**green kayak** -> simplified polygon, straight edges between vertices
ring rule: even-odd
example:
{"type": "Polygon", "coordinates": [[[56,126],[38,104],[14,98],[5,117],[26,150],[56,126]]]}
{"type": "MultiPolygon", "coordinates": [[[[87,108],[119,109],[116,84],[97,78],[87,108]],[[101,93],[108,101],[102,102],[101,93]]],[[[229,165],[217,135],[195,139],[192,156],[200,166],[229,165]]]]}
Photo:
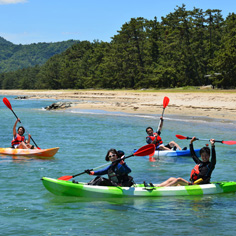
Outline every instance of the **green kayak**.
{"type": "Polygon", "coordinates": [[[103,186],[99,186],[89,185],[86,183],[74,183],[69,181],[61,180],[45,177],[43,177],[42,180],[43,184],[47,190],[56,195],[65,196],[74,196],[79,197],[98,198],[98,197],[105,198],[110,198],[133,197],[153,197],[176,196],[184,196],[199,195],[216,194],[223,193],[236,192],[236,182],[220,182],[202,185],[177,186],[167,187],[145,187],[144,184],[136,184],[131,187],[125,187],[103,186]]]}

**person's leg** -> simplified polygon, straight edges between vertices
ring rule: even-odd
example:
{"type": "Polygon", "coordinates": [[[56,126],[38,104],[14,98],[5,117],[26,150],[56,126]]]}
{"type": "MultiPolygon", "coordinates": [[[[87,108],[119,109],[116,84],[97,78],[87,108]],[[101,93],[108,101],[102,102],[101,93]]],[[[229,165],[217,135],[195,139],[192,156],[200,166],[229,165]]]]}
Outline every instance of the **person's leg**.
{"type": "Polygon", "coordinates": [[[28,149],[35,149],[34,145],[32,145],[28,143],[26,145],[28,149]]]}
{"type": "Polygon", "coordinates": [[[173,148],[175,146],[178,148],[176,149],[182,150],[182,149],[176,142],[172,141],[168,143],[170,144],[169,145],[173,148]]]}
{"type": "Polygon", "coordinates": [[[169,186],[184,186],[188,185],[189,182],[188,181],[184,179],[179,177],[179,179],[178,177],[175,181],[171,181],[173,182],[168,185],[169,186]]]}
{"type": "Polygon", "coordinates": [[[184,186],[188,185],[188,181],[185,180],[185,179],[178,177],[180,178],[175,178],[173,177],[169,178],[169,179],[165,181],[160,184],[155,185],[158,187],[162,187],[175,186],[184,186]]]}
{"type": "Polygon", "coordinates": [[[169,148],[164,146],[162,143],[161,145],[159,145],[157,150],[171,150],[169,148]]]}
{"type": "Polygon", "coordinates": [[[169,186],[169,184],[177,180],[176,178],[172,177],[169,178],[169,179],[165,181],[160,184],[155,185],[158,187],[162,187],[169,186]]]}
{"type": "Polygon", "coordinates": [[[28,148],[24,142],[21,142],[18,147],[18,149],[28,149],[28,148]]]}

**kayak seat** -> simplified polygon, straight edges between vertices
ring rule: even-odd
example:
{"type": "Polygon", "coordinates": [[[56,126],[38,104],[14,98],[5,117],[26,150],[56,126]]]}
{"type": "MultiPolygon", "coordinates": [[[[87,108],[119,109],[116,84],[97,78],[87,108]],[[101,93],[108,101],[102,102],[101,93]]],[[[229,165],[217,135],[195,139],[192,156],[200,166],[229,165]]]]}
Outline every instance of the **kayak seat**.
{"type": "Polygon", "coordinates": [[[181,150],[187,150],[187,147],[185,147],[181,150]]]}

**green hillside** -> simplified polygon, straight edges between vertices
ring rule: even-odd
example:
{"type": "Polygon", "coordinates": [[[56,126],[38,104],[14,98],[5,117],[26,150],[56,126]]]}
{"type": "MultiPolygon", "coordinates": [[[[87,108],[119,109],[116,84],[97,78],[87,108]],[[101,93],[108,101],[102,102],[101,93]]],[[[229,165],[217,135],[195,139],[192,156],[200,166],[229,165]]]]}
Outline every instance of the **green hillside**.
{"type": "Polygon", "coordinates": [[[75,40],[70,40],[61,42],[51,43],[36,43],[28,45],[16,45],[6,40],[2,37],[0,37],[0,73],[5,72],[16,71],[16,70],[44,64],[49,58],[64,51],[70,47],[74,44],[80,42],[75,40]]]}
{"type": "MultiPolygon", "coordinates": [[[[8,41],[2,37],[0,35],[0,45],[3,46],[13,45],[14,44],[8,41]]],[[[1,55],[0,54],[0,56],[1,56],[1,55]]]]}

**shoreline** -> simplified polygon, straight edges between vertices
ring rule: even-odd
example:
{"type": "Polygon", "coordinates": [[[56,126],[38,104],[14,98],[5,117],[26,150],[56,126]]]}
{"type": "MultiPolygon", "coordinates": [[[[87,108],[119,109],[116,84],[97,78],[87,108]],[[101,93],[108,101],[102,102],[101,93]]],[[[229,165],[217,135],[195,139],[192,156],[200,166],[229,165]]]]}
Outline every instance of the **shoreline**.
{"type": "Polygon", "coordinates": [[[72,109],[104,110],[111,112],[122,112],[134,114],[161,114],[163,109],[163,99],[166,95],[171,100],[165,110],[165,115],[176,115],[214,118],[224,120],[236,120],[236,92],[219,91],[215,92],[211,90],[210,92],[202,91],[204,92],[199,91],[195,92],[191,91],[172,92],[158,91],[153,92],[146,90],[145,91],[139,90],[42,90],[44,91],[36,90],[0,90],[0,95],[27,96],[31,99],[49,99],[73,101],[72,107],[65,109],[72,109]]]}

